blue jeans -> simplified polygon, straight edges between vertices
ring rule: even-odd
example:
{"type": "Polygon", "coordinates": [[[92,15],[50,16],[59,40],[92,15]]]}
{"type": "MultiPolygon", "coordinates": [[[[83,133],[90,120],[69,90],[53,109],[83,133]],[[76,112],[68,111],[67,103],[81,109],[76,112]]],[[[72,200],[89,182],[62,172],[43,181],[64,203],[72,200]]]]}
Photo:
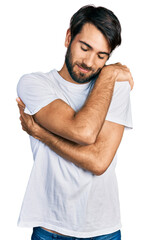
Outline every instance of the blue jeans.
{"type": "Polygon", "coordinates": [[[40,227],[35,227],[37,228],[33,228],[33,233],[31,239],[32,240],[121,240],[121,234],[120,230],[116,232],[110,234],[98,236],[97,237],[85,238],[79,238],[59,235],[54,233],[49,232],[45,230],[40,227]]]}

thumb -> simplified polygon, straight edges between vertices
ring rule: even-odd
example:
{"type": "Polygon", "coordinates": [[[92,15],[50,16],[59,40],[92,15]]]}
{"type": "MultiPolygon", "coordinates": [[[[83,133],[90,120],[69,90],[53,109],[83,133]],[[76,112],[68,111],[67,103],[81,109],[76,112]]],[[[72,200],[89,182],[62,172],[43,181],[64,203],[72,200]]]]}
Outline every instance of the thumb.
{"type": "Polygon", "coordinates": [[[17,97],[16,100],[18,104],[24,108],[25,108],[25,105],[19,97],[17,97]]]}

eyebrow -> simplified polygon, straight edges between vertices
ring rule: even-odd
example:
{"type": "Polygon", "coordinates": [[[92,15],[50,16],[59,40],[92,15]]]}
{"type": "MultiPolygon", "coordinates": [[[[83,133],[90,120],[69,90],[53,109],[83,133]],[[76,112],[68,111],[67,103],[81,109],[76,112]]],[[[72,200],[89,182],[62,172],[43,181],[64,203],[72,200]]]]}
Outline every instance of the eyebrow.
{"type": "MultiPolygon", "coordinates": [[[[79,40],[79,42],[87,46],[88,48],[93,49],[92,46],[91,46],[87,43],[83,41],[79,40]]],[[[111,54],[109,53],[100,51],[99,54],[106,54],[108,56],[111,54]]]]}

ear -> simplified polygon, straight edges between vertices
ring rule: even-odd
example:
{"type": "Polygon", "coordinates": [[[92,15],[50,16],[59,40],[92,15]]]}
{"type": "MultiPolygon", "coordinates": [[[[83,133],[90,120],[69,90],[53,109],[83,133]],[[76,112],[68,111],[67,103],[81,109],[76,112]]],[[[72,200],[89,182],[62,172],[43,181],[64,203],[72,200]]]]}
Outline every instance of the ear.
{"type": "Polygon", "coordinates": [[[71,39],[71,33],[70,29],[68,29],[66,34],[65,43],[65,47],[69,48],[67,47],[69,46],[71,39]]]}

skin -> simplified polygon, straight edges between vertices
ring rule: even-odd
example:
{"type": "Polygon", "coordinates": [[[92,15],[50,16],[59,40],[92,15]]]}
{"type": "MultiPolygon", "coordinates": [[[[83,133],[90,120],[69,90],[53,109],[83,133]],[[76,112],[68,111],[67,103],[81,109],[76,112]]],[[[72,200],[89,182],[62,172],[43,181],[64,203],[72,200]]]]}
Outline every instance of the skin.
{"type": "Polygon", "coordinates": [[[60,72],[59,72],[61,76],[62,73],[64,77],[66,80],[66,76],[64,76],[64,72],[67,73],[66,69],[65,68],[67,64],[68,66],[67,62],[69,62],[69,58],[72,65],[71,68],[73,75],[67,79],[72,82],[75,82],[78,78],[78,83],[82,83],[87,82],[97,75],[100,71],[104,65],[107,60],[111,50],[105,38],[101,32],[94,26],[90,24],[85,24],[80,34],[79,33],[71,43],[71,39],[70,30],[67,31],[66,41],[65,42],[65,46],[67,47],[66,60],[64,66],[60,72]]]}
{"type": "Polygon", "coordinates": [[[65,62],[59,73],[64,79],[75,84],[84,84],[93,74],[98,73],[101,68],[101,73],[97,75],[97,79],[93,89],[85,104],[80,111],[76,113],[72,108],[60,99],[54,101],[43,108],[37,113],[33,117],[24,113],[24,103],[18,98],[17,100],[20,112],[20,118],[23,130],[32,136],[48,145],[51,149],[64,158],[72,162],[80,167],[92,172],[93,174],[100,175],[104,173],[112,161],[120,143],[124,132],[124,126],[111,122],[105,120],[106,115],[110,104],[113,92],[115,81],[129,81],[132,90],[133,86],[133,80],[130,72],[128,68],[118,63],[106,66],[105,65],[111,50],[106,39],[100,31],[96,27],[91,24],[85,24],[82,30],[71,43],[71,37],[70,30],[67,31],[65,42],[65,46],[70,49],[71,56],[70,60],[72,67],[73,74],[76,76],[76,80],[80,80],[80,83],[74,80],[69,73],[65,62]]]}
{"type": "MultiPolygon", "coordinates": [[[[110,52],[107,41],[96,27],[90,24],[85,24],[82,31],[76,36],[72,43],[71,48],[73,59],[73,70],[77,76],[84,74],[86,78],[95,72],[100,68],[102,68],[101,74],[99,74],[92,92],[91,93],[82,109],[77,113],[68,105],[62,100],[58,99],[49,104],[34,115],[34,119],[42,126],[49,131],[55,134],[73,142],[83,145],[91,144],[95,142],[99,132],[103,125],[111,100],[113,92],[115,81],[131,81],[132,79],[130,72],[127,67],[120,64],[115,64],[104,67],[108,57],[105,53],[103,59],[98,58],[99,52],[110,52]],[[82,50],[83,46],[82,40],[92,47],[86,52],[82,50]],[[84,64],[93,69],[87,72],[76,64],[84,64]]],[[[71,77],[68,71],[65,62],[62,68],[59,73],[63,78],[70,82],[77,84],[71,77]]],[[[70,31],[67,31],[65,46],[69,47],[71,39],[70,31]]]]}

